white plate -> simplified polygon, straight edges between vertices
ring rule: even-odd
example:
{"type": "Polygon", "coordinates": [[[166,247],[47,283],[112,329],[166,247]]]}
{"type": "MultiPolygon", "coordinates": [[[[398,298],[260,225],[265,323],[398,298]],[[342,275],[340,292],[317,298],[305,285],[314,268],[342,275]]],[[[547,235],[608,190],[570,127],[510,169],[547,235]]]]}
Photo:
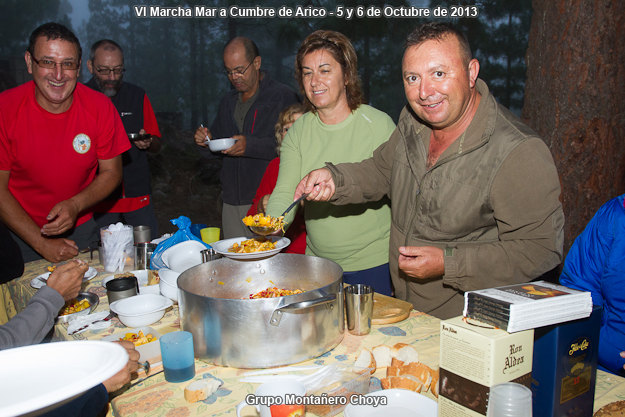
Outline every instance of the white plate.
{"type": "Polygon", "coordinates": [[[114,375],[126,366],[128,355],[123,347],[114,343],[99,341],[64,341],[66,342],[46,343],[0,351],[0,367],[2,374],[0,381],[0,417],[19,415],[41,409],[82,393],[114,375]]]}
{"type": "MultiPolygon", "coordinates": [[[[42,274],[31,280],[30,285],[34,288],[38,289],[45,285],[40,279],[47,280],[51,272],[46,273],[42,274]]],[[[94,267],[89,267],[85,274],[83,278],[83,282],[89,281],[97,275],[97,271],[94,267]]]]}
{"type": "Polygon", "coordinates": [[[387,417],[391,416],[412,417],[436,417],[438,405],[436,401],[412,391],[401,389],[387,389],[366,394],[365,397],[370,397],[377,396],[386,397],[387,401],[386,405],[378,405],[377,407],[372,405],[358,405],[350,404],[344,409],[344,417],[387,417]]]}
{"type": "Polygon", "coordinates": [[[268,257],[277,254],[285,248],[291,243],[289,239],[285,237],[269,236],[267,238],[274,242],[277,248],[265,251],[248,253],[237,253],[229,252],[228,249],[232,247],[234,243],[238,243],[249,239],[246,237],[240,237],[222,240],[211,244],[215,252],[232,259],[256,259],[268,257]]]}

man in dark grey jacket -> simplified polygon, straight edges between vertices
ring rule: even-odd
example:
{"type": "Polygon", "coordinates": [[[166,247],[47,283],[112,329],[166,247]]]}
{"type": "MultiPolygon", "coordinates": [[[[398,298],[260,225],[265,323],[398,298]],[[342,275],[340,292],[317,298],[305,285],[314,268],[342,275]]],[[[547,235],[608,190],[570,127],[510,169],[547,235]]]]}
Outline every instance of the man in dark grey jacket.
{"type": "MultiPolygon", "coordinates": [[[[57,267],[47,280],[47,284],[38,290],[24,310],[15,316],[7,323],[0,326],[0,350],[14,348],[39,343],[52,328],[59,311],[63,307],[64,303],[76,297],[80,291],[84,275],[89,267],[87,263],[77,260],[73,260],[57,267]]],[[[131,380],[132,373],[138,369],[139,354],[135,349],[132,342],[122,341],[120,345],[125,348],[129,359],[125,367],[113,376],[70,401],[41,415],[53,417],[61,416],[66,417],[86,417],[100,415],[109,399],[107,392],[114,392],[122,387],[131,380]]]]}
{"type": "Polygon", "coordinates": [[[218,113],[210,129],[203,127],[197,129],[194,138],[197,145],[207,147],[205,141],[206,135],[213,139],[232,137],[237,140],[233,146],[221,152],[223,159],[223,163],[220,176],[223,202],[222,223],[223,237],[227,238],[252,235],[242,223],[241,219],[246,216],[252,202],[261,179],[270,161],[277,156],[274,127],[280,112],[290,105],[298,101],[297,95],[286,86],[270,78],[266,73],[261,71],[261,58],[254,42],[247,38],[238,37],[233,39],[225,46],[223,56],[225,71],[234,89],[226,94],[220,102],[218,113]]]}
{"type": "Polygon", "coordinates": [[[310,191],[309,200],[333,200],[337,205],[375,200],[387,195],[391,198],[392,216],[389,261],[396,297],[412,302],[415,308],[441,318],[461,315],[464,291],[530,281],[557,266],[562,260],[564,216],[559,198],[560,185],[553,159],[545,143],[528,127],[495,100],[482,80],[478,79],[479,62],[472,58],[468,43],[462,34],[445,24],[428,22],[409,35],[402,63],[402,74],[408,103],[391,138],[377,149],[372,158],[357,164],[330,165],[307,175],[297,187],[295,197],[310,191]]]}
{"type": "Polygon", "coordinates": [[[0,350],[33,344],[41,342],[46,335],[54,325],[55,320],[65,302],[77,296],[80,291],[83,277],[89,266],[83,262],[75,260],[57,267],[47,280],[47,284],[40,288],[31,299],[25,309],[14,317],[7,323],[0,327],[0,350]]]}

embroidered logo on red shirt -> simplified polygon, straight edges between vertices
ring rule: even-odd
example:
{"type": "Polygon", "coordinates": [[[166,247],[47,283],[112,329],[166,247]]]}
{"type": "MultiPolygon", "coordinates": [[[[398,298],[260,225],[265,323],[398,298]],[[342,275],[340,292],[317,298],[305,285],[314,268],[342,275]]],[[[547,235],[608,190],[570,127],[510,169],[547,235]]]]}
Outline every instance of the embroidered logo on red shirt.
{"type": "Polygon", "coordinates": [[[85,134],[81,133],[77,135],[76,135],[74,139],[73,140],[73,147],[76,152],[80,154],[84,154],[88,152],[91,146],[91,139],[85,134]]]}

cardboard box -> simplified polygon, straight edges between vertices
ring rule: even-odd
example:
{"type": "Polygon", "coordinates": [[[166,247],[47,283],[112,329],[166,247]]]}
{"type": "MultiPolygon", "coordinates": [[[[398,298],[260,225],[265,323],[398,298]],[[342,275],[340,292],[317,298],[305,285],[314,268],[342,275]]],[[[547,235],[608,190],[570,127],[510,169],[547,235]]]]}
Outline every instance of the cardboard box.
{"type": "Polygon", "coordinates": [[[602,308],[595,305],[589,318],[536,329],[534,347],[534,366],[532,371],[533,417],[578,416],[592,416],[593,408],[597,367],[602,308]]]}
{"type": "Polygon", "coordinates": [[[440,322],[440,362],[439,417],[474,417],[486,415],[490,387],[501,383],[513,381],[530,387],[533,355],[533,329],[514,333],[509,333],[472,319],[466,319],[461,316],[440,322]]]}

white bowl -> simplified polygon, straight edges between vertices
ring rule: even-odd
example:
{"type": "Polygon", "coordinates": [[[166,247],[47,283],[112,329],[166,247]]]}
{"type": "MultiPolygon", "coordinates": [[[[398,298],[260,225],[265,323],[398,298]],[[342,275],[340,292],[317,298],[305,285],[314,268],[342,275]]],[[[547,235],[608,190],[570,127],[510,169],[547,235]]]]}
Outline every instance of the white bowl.
{"type": "Polygon", "coordinates": [[[173,301],[178,301],[178,293],[177,280],[180,274],[181,273],[165,268],[160,270],[159,271],[160,280],[159,285],[161,294],[169,298],[173,301]]]}
{"type": "Polygon", "coordinates": [[[188,269],[202,263],[202,256],[201,251],[208,248],[201,242],[194,240],[188,240],[177,244],[165,250],[162,255],[162,260],[168,268],[177,272],[183,272],[188,269]]]}
{"type": "Polygon", "coordinates": [[[139,294],[151,294],[160,295],[161,293],[160,289],[160,285],[156,284],[148,286],[140,286],[139,289],[139,294]]]}
{"type": "Polygon", "coordinates": [[[221,139],[213,139],[208,142],[209,148],[212,152],[217,152],[222,151],[228,149],[233,146],[236,141],[236,139],[230,138],[225,138],[221,139]]]}
{"type": "Polygon", "coordinates": [[[142,294],[118,300],[110,304],[110,310],[117,314],[121,322],[128,327],[138,327],[147,326],[160,320],[165,315],[165,310],[173,304],[170,299],[161,295],[151,294],[142,294]]]}

